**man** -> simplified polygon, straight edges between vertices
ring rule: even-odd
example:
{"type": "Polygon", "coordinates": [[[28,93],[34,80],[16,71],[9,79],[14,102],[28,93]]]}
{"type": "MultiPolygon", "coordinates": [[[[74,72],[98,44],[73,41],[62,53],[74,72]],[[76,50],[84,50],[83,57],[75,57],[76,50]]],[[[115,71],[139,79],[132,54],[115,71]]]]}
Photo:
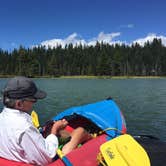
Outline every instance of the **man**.
{"type": "MultiPolygon", "coordinates": [[[[58,139],[56,135],[58,135],[60,130],[66,127],[68,123],[65,119],[58,121],[54,123],[50,133],[45,139],[33,125],[31,117],[28,112],[32,110],[33,105],[38,99],[42,99],[46,97],[46,93],[38,89],[34,82],[30,78],[24,77],[16,77],[9,80],[6,85],[3,91],[3,99],[4,107],[0,115],[0,156],[7,159],[16,161],[29,163],[37,165],[46,165],[51,162],[53,157],[55,157],[58,146],[58,139]]],[[[84,141],[89,138],[89,135],[85,132],[83,128],[76,128],[71,135],[71,140],[64,146],[62,150],[64,154],[68,153],[72,150],[77,147],[78,144],[84,141]]]]}

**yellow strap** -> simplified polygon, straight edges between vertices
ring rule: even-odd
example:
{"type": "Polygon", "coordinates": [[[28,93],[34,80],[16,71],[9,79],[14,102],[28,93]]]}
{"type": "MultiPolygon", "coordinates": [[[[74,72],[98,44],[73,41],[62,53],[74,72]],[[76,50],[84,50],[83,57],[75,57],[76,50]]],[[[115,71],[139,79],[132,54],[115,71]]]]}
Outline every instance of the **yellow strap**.
{"type": "Polygon", "coordinates": [[[39,121],[39,119],[37,113],[33,110],[31,113],[32,121],[34,126],[37,128],[40,126],[39,121]]]}
{"type": "Polygon", "coordinates": [[[60,158],[62,159],[64,156],[63,152],[59,149],[57,149],[57,153],[60,158]]]}

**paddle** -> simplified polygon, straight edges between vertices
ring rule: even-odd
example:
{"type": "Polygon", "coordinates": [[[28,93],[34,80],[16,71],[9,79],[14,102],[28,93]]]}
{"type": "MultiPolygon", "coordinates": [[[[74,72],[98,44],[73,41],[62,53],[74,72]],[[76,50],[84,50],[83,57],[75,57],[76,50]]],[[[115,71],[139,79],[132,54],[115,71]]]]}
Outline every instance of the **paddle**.
{"type": "Polygon", "coordinates": [[[124,134],[109,141],[101,145],[100,150],[103,157],[104,157],[105,163],[102,160],[98,162],[103,163],[104,166],[106,162],[106,165],[111,166],[115,166],[119,165],[124,166],[150,166],[150,161],[148,156],[146,152],[140,144],[131,136],[127,134],[124,134]]]}

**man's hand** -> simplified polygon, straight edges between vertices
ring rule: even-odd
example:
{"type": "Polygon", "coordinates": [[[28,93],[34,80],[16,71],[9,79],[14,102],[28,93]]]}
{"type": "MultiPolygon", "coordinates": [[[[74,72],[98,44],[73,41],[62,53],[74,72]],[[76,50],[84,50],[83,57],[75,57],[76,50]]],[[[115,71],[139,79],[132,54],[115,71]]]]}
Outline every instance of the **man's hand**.
{"type": "Polygon", "coordinates": [[[63,120],[59,120],[55,122],[54,123],[51,130],[51,134],[53,134],[57,135],[59,131],[60,130],[64,129],[68,124],[67,120],[65,119],[61,119],[63,120]]]}

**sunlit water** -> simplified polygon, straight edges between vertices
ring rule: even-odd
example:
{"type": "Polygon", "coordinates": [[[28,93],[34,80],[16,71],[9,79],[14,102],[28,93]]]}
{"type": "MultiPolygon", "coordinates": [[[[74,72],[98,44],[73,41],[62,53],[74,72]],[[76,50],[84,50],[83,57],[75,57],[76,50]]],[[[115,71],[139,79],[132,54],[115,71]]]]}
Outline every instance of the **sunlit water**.
{"type": "MultiPolygon", "coordinates": [[[[54,116],[58,113],[70,107],[75,106],[86,104],[94,102],[105,99],[110,96],[116,101],[123,112],[126,119],[127,124],[128,132],[135,135],[138,134],[148,134],[153,135],[159,137],[166,142],[166,78],[156,79],[70,79],[64,78],[66,79],[33,79],[41,89],[46,91],[48,95],[46,99],[42,100],[35,104],[34,109],[38,112],[41,124],[48,120],[54,116]]],[[[0,89],[2,89],[6,83],[7,79],[0,79],[0,89]]],[[[0,107],[2,109],[2,104],[1,102],[0,107]]]]}

